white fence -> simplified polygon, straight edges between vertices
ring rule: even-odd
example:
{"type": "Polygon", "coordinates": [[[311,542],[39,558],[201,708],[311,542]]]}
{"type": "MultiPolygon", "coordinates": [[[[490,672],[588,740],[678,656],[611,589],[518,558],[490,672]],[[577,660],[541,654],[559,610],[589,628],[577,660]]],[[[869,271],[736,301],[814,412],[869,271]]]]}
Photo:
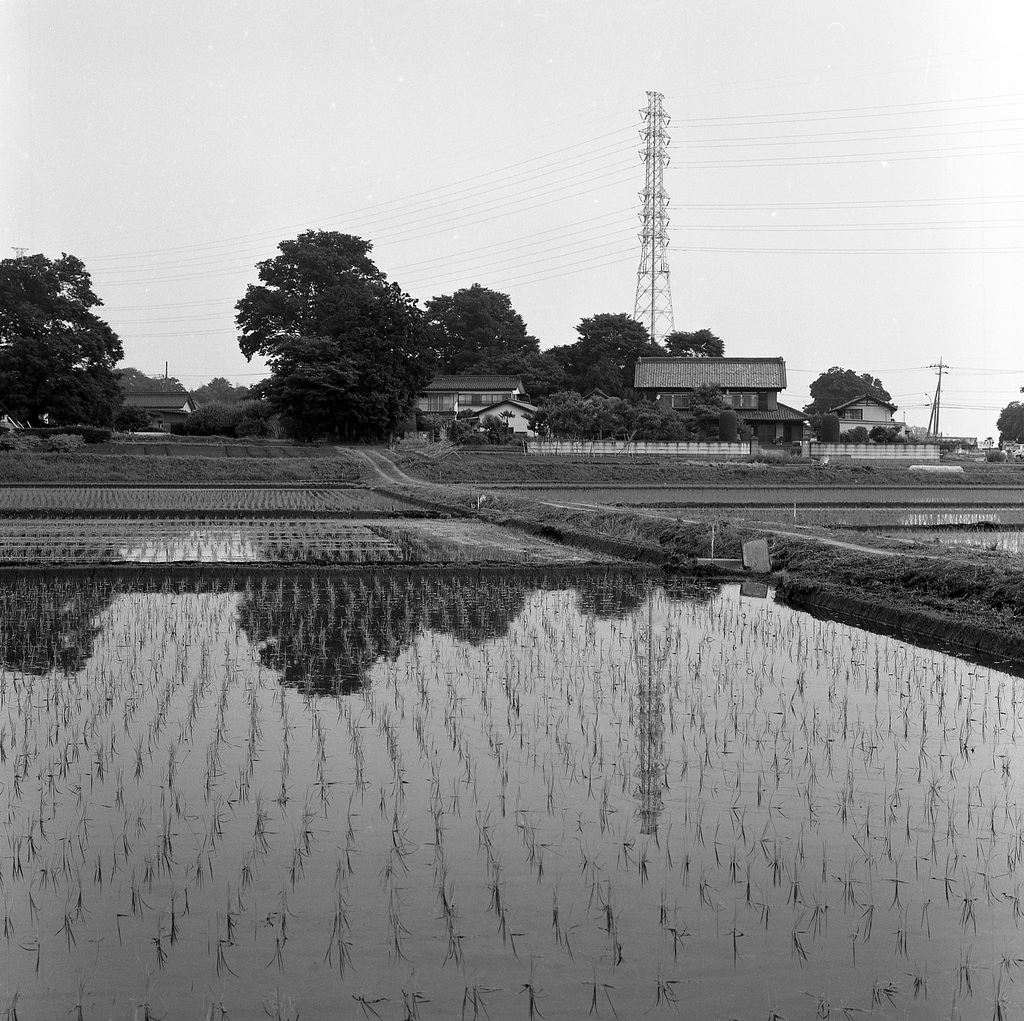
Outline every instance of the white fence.
{"type": "Polygon", "coordinates": [[[646,442],[613,440],[599,441],[544,440],[529,440],[526,453],[542,455],[603,456],[674,456],[716,460],[740,459],[748,457],[759,450],[757,442],[690,442],[656,441],[646,442]]]}
{"type": "Polygon", "coordinates": [[[940,458],[939,444],[925,443],[912,444],[908,443],[883,444],[865,443],[860,444],[846,443],[826,443],[811,441],[804,441],[802,447],[804,456],[816,458],[849,458],[853,460],[888,460],[911,461],[915,463],[939,462],[940,458]]]}

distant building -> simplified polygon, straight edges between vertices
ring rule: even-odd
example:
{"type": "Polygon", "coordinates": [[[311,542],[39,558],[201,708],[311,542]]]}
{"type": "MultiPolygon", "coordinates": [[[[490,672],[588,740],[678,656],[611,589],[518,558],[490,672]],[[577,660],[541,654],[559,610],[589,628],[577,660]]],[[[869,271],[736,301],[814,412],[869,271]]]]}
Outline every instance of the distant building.
{"type": "Polygon", "coordinates": [[[717,386],[722,392],[727,406],[736,410],[738,418],[761,444],[798,442],[803,439],[808,418],[800,411],[777,400],[787,381],[784,358],[778,357],[756,358],[723,357],[719,358],[693,357],[680,358],[651,357],[637,359],[634,377],[634,389],[639,393],[677,411],[684,416],[688,414],[692,393],[702,386],[717,386]]]}
{"type": "Polygon", "coordinates": [[[510,429],[514,436],[520,439],[533,438],[536,434],[530,423],[531,417],[537,413],[538,408],[530,403],[509,398],[488,406],[480,410],[478,417],[482,426],[488,418],[495,418],[510,429]]]}
{"type": "Polygon", "coordinates": [[[528,403],[528,396],[524,390],[521,377],[514,375],[438,375],[424,388],[416,405],[419,412],[438,416],[442,419],[453,419],[461,413],[478,413],[506,400],[528,403]]]}
{"type": "Polygon", "coordinates": [[[196,406],[189,392],[179,385],[174,387],[168,386],[151,390],[136,390],[125,394],[124,405],[142,408],[148,412],[154,428],[167,432],[173,424],[185,421],[190,414],[196,410],[196,406]]]}
{"type": "Polygon", "coordinates": [[[858,427],[864,427],[869,431],[878,426],[887,428],[901,425],[893,421],[893,414],[897,411],[897,406],[868,394],[863,394],[830,409],[829,413],[837,415],[839,419],[840,433],[845,434],[858,427]]]}

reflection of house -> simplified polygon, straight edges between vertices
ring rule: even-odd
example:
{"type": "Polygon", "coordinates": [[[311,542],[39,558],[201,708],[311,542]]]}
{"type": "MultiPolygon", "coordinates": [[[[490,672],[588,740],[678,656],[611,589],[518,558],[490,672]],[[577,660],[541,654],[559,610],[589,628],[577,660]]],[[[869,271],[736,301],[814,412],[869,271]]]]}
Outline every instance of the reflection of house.
{"type": "Polygon", "coordinates": [[[830,409],[830,413],[837,415],[839,419],[840,433],[843,434],[863,425],[868,431],[877,426],[890,427],[898,424],[893,421],[893,413],[897,410],[897,406],[868,394],[864,394],[830,409]]]}
{"type": "Polygon", "coordinates": [[[142,408],[149,413],[153,427],[167,432],[173,424],[182,422],[197,408],[191,396],[183,386],[176,386],[166,386],[161,389],[136,390],[125,394],[124,401],[125,406],[142,408]]]}
{"type": "Polygon", "coordinates": [[[520,438],[532,438],[536,435],[530,424],[530,419],[538,410],[536,406],[527,402],[509,398],[483,408],[479,413],[479,419],[482,426],[487,418],[493,417],[509,428],[514,435],[520,438]]]}
{"type": "Polygon", "coordinates": [[[700,387],[715,386],[722,391],[726,404],[736,410],[738,418],[760,443],[795,442],[803,439],[807,418],[802,412],[779,402],[778,395],[786,387],[786,371],[784,358],[695,357],[691,358],[652,357],[637,359],[633,386],[638,393],[676,410],[684,415],[688,414],[692,393],[700,387]]]}
{"type": "Polygon", "coordinates": [[[478,413],[506,400],[526,402],[528,397],[524,390],[521,378],[516,375],[441,375],[434,378],[424,389],[417,403],[417,410],[422,413],[437,415],[443,418],[453,418],[462,412],[478,413]]]}

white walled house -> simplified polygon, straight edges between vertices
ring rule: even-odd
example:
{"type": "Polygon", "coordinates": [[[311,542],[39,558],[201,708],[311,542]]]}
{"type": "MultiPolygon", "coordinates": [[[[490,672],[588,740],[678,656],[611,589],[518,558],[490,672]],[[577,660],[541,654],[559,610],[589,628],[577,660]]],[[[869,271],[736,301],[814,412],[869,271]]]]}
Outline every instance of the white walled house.
{"type": "Polygon", "coordinates": [[[889,427],[902,425],[893,421],[893,414],[897,411],[897,406],[870,395],[864,394],[830,409],[830,413],[838,415],[841,435],[862,426],[869,431],[878,426],[889,427]]]}
{"type": "Polygon", "coordinates": [[[536,433],[529,424],[531,417],[537,413],[537,407],[527,402],[511,399],[505,399],[482,409],[479,413],[479,420],[482,427],[487,418],[496,417],[499,422],[508,426],[516,437],[521,439],[525,438],[530,439],[536,438],[536,433]]]}
{"type": "Polygon", "coordinates": [[[416,407],[419,412],[438,416],[442,419],[453,419],[460,413],[470,412],[474,414],[505,400],[524,402],[527,396],[520,377],[516,375],[438,375],[426,386],[418,399],[416,407]]]}

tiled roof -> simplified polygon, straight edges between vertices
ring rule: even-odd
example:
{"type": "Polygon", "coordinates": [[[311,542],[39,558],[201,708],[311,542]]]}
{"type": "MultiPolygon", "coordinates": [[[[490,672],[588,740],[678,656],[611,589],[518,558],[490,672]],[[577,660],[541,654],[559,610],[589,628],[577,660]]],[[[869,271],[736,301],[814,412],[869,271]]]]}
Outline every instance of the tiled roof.
{"type": "Polygon", "coordinates": [[[637,389],[657,389],[661,390],[692,389],[705,385],[716,385],[726,389],[747,388],[780,390],[786,387],[786,373],[784,359],[780,357],[762,358],[686,358],[653,357],[637,359],[633,386],[637,389]]]}
{"type": "Polygon", "coordinates": [[[794,421],[807,422],[808,418],[805,414],[798,410],[780,403],[775,410],[769,410],[737,409],[737,416],[748,422],[765,421],[794,421]]]}
{"type": "Polygon", "coordinates": [[[458,391],[469,392],[512,391],[521,385],[521,377],[516,375],[438,375],[425,388],[425,392],[435,392],[439,391],[450,392],[458,391]]]}
{"type": "Polygon", "coordinates": [[[192,409],[193,403],[188,392],[182,388],[176,391],[135,391],[125,395],[124,400],[125,405],[140,407],[155,411],[180,411],[192,409]]]}
{"type": "Polygon", "coordinates": [[[837,405],[830,409],[830,412],[835,412],[861,403],[867,401],[889,409],[891,413],[897,411],[897,406],[869,394],[863,394],[846,402],[837,405]]]}
{"type": "Polygon", "coordinates": [[[498,407],[505,405],[512,405],[521,409],[530,414],[535,413],[539,408],[534,405],[523,401],[507,398],[481,409],[477,414],[481,415],[498,407]]]}

